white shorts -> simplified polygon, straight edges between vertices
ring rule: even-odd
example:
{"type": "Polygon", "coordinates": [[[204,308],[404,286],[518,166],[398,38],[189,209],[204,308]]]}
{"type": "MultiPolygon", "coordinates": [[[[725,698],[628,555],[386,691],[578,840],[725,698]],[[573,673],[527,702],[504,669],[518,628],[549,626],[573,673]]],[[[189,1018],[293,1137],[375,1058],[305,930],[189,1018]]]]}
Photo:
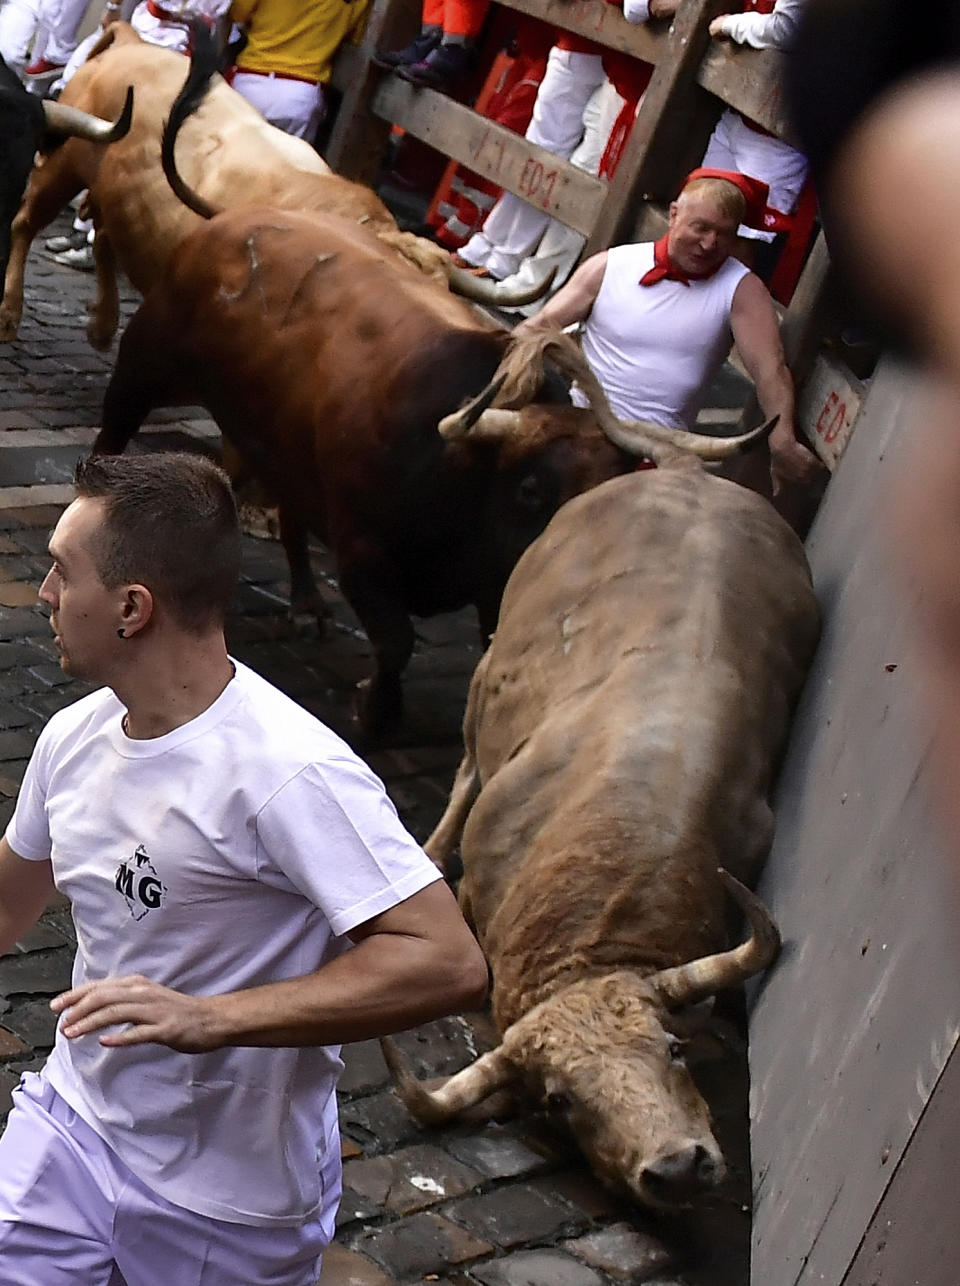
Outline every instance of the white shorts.
{"type": "Polygon", "coordinates": [[[146,1188],[41,1076],[28,1072],[13,1096],[14,1104],[0,1147],[0,1286],[191,1286],[314,1286],[320,1269],[320,1255],[329,1238],[318,1219],[300,1228],[260,1228],[220,1221],[179,1208],[146,1188]]]}

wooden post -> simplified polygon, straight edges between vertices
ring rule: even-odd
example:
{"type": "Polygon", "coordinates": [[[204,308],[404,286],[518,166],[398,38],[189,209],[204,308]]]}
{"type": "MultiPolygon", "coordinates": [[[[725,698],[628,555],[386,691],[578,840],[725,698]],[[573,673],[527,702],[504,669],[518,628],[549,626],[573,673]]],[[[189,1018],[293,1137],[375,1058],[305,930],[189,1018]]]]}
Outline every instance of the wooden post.
{"type": "Polygon", "coordinates": [[[353,55],[353,67],[325,153],[325,159],[338,174],[371,184],[379,169],[390,131],[390,124],[375,116],[371,109],[371,101],[379,83],[386,73],[370,64],[369,58],[376,49],[401,47],[410,41],[420,29],[420,0],[374,0],[362,42],[357,51],[344,50],[347,56],[353,55]]]}
{"type": "MultiPolygon", "coordinates": [[[[681,0],[651,80],[643,99],[603,209],[586,246],[585,254],[590,254],[625,240],[656,175],[665,176],[669,171],[670,161],[678,149],[686,155],[683,139],[687,118],[685,103],[695,91],[697,71],[709,38],[709,20],[723,9],[723,0],[681,0]]],[[[656,193],[662,197],[672,193],[656,193]]]]}

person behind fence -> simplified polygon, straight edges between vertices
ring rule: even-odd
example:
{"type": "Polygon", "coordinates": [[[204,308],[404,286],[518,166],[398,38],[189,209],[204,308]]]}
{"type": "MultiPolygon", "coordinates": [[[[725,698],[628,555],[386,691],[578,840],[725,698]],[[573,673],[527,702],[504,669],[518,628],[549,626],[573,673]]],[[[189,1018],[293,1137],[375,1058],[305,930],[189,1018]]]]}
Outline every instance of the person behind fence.
{"type": "Polygon", "coordinates": [[[246,37],[231,78],[232,86],[261,112],[267,121],[286,132],[313,142],[327,109],[326,86],[331,78],[334,57],[343,41],[355,42],[361,37],[371,0],[317,0],[306,6],[299,0],[232,0],[230,16],[246,37]]]}
{"type": "Polygon", "coordinates": [[[395,72],[415,85],[441,90],[451,87],[472,69],[477,40],[482,31],[489,7],[489,0],[423,0],[421,16],[421,32],[406,46],[397,50],[378,50],[371,60],[378,67],[395,72]]]}
{"type": "MultiPolygon", "coordinates": [[[[584,114],[595,93],[610,79],[624,105],[620,110],[627,130],[654,69],[651,65],[565,31],[550,51],[545,74],[537,93],[532,118],[525,132],[526,140],[565,160],[571,157],[585,133],[584,114]]],[[[511,277],[536,248],[552,220],[548,211],[529,203],[511,192],[503,193],[479,230],[462,246],[455,259],[460,266],[479,269],[499,281],[511,277]]],[[[634,24],[655,16],[667,16],[676,7],[673,0],[655,0],[648,6],[645,0],[625,0],[624,13],[634,24]]]]}
{"type": "MultiPolygon", "coordinates": [[[[774,305],[761,280],[733,255],[739,223],[761,224],[766,210],[766,186],[737,172],[699,168],[689,174],[677,199],[670,204],[668,231],[659,241],[617,246],[588,258],[539,313],[516,328],[519,334],[547,325],[566,326],[583,322],[582,349],[617,415],[627,419],[643,419],[672,428],[693,429],[709,385],[734,343],[753,382],[765,417],[780,417],[769,439],[772,481],[775,493],[786,483],[810,483],[821,469],[816,456],[795,438],[793,381],[785,362],[774,305]]],[[[586,406],[586,399],[574,388],[574,402],[586,406]]]]}
{"type": "Polygon", "coordinates": [[[50,1003],[58,1021],[54,1048],[41,1073],[25,1072],[0,1147],[0,1272],[4,1286],[116,1286],[120,1273],[127,1286],[315,1286],[321,1252],[332,1236],[341,1180],[336,1098],[340,1042],[369,1038],[483,1002],[486,964],[437,870],[400,823],[381,783],[341,739],[226,651],[224,617],[237,585],[240,545],[233,495],[226,475],[204,457],[167,454],[91,458],[78,467],[76,495],[50,537],[51,568],[41,588],[64,672],[99,687],[50,719],[36,744],[0,854],[0,954],[11,949],[36,920],[56,887],[70,899],[78,942],[72,985],[50,1003]]]}
{"type": "MultiPolygon", "coordinates": [[[[740,226],[738,233],[742,240],[739,253],[751,263],[755,254],[758,268],[777,251],[765,249],[764,242],[771,246],[779,232],[787,228],[807,178],[809,167],[805,154],[734,108],[728,107],[723,111],[711,136],[701,162],[704,167],[727,169],[745,173],[767,184],[769,190],[767,215],[762,227],[740,226]]],[[[741,13],[721,13],[710,22],[709,33],[714,39],[761,49],[788,50],[794,40],[806,0],[744,0],[741,13]]]]}

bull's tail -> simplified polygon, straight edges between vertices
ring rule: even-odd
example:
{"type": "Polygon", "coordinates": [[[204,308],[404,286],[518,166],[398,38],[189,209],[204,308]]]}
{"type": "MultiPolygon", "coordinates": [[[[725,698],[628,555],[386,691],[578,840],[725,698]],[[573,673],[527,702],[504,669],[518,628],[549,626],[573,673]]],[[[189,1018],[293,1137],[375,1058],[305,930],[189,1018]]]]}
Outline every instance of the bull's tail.
{"type": "Polygon", "coordinates": [[[212,218],[221,211],[209,203],[187,185],[176,169],[174,153],[177,134],[188,117],[198,109],[208,91],[213,77],[220,69],[220,50],[214,33],[203,22],[195,21],[190,24],[192,35],[192,52],[188,77],[172,105],[170,115],[163,131],[161,150],[162,169],[175,195],[192,211],[205,219],[212,218]]]}

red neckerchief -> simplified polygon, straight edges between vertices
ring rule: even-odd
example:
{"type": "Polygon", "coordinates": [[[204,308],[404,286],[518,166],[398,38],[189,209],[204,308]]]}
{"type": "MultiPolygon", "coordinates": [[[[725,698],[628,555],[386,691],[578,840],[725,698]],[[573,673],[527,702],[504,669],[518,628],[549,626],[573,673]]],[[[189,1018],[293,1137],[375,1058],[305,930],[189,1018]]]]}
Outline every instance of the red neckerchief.
{"type": "Polygon", "coordinates": [[[697,274],[689,274],[674,265],[670,260],[667,247],[668,235],[667,233],[654,244],[654,266],[641,277],[638,284],[642,286],[651,286],[664,279],[680,282],[686,286],[692,281],[706,279],[714,275],[722,265],[722,262],[708,272],[697,274]]]}

